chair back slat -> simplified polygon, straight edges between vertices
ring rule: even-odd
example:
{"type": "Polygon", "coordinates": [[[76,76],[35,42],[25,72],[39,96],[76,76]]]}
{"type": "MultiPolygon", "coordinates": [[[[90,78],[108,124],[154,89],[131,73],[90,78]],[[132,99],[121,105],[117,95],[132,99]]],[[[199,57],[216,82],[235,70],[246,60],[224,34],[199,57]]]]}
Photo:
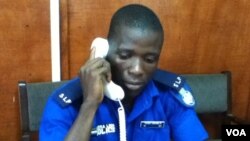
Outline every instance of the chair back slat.
{"type": "Polygon", "coordinates": [[[45,105],[48,98],[53,91],[60,86],[66,82],[67,81],[63,81],[59,82],[47,82],[31,83],[27,83],[27,91],[28,103],[29,121],[29,127],[30,131],[37,131],[39,128],[40,122],[45,105]]]}

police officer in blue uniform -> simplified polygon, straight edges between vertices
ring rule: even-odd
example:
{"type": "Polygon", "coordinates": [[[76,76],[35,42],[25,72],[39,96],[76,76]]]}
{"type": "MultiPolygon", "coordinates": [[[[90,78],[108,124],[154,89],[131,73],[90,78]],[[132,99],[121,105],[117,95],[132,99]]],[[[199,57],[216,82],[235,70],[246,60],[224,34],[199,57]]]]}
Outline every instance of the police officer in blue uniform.
{"type": "Polygon", "coordinates": [[[120,141],[117,109],[120,105],[115,101],[111,100],[103,95],[104,84],[112,80],[123,88],[126,97],[122,100],[126,114],[126,136],[128,141],[202,141],[208,138],[207,133],[197,116],[194,110],[195,103],[188,85],[182,77],[175,74],[157,69],[158,62],[163,43],[164,35],[162,26],[158,18],[153,11],[144,6],[136,4],[131,4],[121,8],[113,15],[108,36],[108,40],[110,48],[106,59],[100,58],[89,59],[80,69],[79,76],[71,80],[55,91],[53,93],[48,100],[41,123],[39,136],[41,141],[89,141],[87,140],[95,141],[99,140],[106,141],[120,141]]]}

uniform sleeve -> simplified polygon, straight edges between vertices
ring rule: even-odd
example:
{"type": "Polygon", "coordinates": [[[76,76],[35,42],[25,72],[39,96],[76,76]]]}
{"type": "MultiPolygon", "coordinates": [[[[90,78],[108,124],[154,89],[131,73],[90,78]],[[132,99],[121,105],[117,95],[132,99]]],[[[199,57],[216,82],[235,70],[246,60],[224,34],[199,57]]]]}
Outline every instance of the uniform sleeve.
{"type": "MultiPolygon", "coordinates": [[[[172,100],[169,100],[168,104],[169,114],[169,123],[170,125],[172,138],[176,141],[203,141],[207,139],[208,137],[208,135],[205,129],[197,116],[197,115],[193,107],[187,107],[182,104],[173,98],[169,98],[172,100]]],[[[189,88],[186,84],[185,89],[189,89],[189,88]]]]}
{"type": "Polygon", "coordinates": [[[69,130],[72,124],[73,124],[75,112],[73,107],[71,106],[69,106],[65,108],[60,107],[52,97],[50,97],[47,102],[46,106],[44,110],[43,116],[41,122],[39,132],[39,140],[42,141],[63,141],[69,130]]]}

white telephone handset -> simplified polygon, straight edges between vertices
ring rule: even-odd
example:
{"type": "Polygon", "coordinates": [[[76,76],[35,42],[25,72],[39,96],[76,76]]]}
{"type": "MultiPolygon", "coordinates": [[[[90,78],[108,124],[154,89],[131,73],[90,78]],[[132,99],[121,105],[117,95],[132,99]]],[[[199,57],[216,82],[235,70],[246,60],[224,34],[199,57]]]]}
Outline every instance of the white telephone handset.
{"type": "MultiPolygon", "coordinates": [[[[111,81],[105,85],[104,94],[109,98],[112,100],[116,101],[121,100],[124,98],[124,92],[123,90],[120,86],[116,84],[112,81],[111,81]]],[[[103,58],[106,57],[107,54],[109,49],[109,45],[107,40],[103,38],[98,37],[93,40],[91,47],[91,49],[95,48],[95,52],[94,56],[95,58],[99,57],[103,58]]]]}
{"type": "MultiPolygon", "coordinates": [[[[124,97],[124,92],[122,88],[118,85],[117,85],[113,82],[111,81],[105,85],[104,92],[105,95],[112,100],[120,102],[119,103],[120,107],[118,108],[119,126],[120,137],[120,141],[126,141],[126,126],[125,111],[123,106],[121,102],[121,101],[124,97]]],[[[94,39],[91,46],[91,49],[95,48],[95,51],[94,58],[99,57],[103,58],[106,57],[107,54],[109,49],[109,45],[107,40],[103,38],[97,37],[99,38],[94,39]]]]}

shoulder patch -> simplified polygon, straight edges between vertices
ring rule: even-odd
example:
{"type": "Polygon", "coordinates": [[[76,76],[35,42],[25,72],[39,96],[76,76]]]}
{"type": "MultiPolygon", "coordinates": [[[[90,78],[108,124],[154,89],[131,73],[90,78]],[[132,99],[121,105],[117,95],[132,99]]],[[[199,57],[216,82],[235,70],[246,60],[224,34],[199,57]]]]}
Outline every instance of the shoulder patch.
{"type": "Polygon", "coordinates": [[[82,90],[80,82],[80,80],[79,78],[75,78],[75,79],[70,80],[56,90],[54,92],[53,98],[61,107],[65,107],[71,104],[77,100],[82,97],[82,90]]]}
{"type": "Polygon", "coordinates": [[[163,85],[171,88],[175,90],[177,92],[172,95],[183,105],[187,107],[191,107],[195,106],[195,101],[191,93],[191,89],[188,86],[186,82],[184,77],[181,76],[174,73],[163,70],[157,69],[154,74],[153,76],[153,80],[163,85]]]}
{"type": "Polygon", "coordinates": [[[174,95],[178,100],[179,101],[184,105],[187,107],[191,107],[195,106],[195,102],[194,98],[189,90],[187,90],[183,87],[184,88],[181,88],[178,94],[174,94],[174,95]]]}

